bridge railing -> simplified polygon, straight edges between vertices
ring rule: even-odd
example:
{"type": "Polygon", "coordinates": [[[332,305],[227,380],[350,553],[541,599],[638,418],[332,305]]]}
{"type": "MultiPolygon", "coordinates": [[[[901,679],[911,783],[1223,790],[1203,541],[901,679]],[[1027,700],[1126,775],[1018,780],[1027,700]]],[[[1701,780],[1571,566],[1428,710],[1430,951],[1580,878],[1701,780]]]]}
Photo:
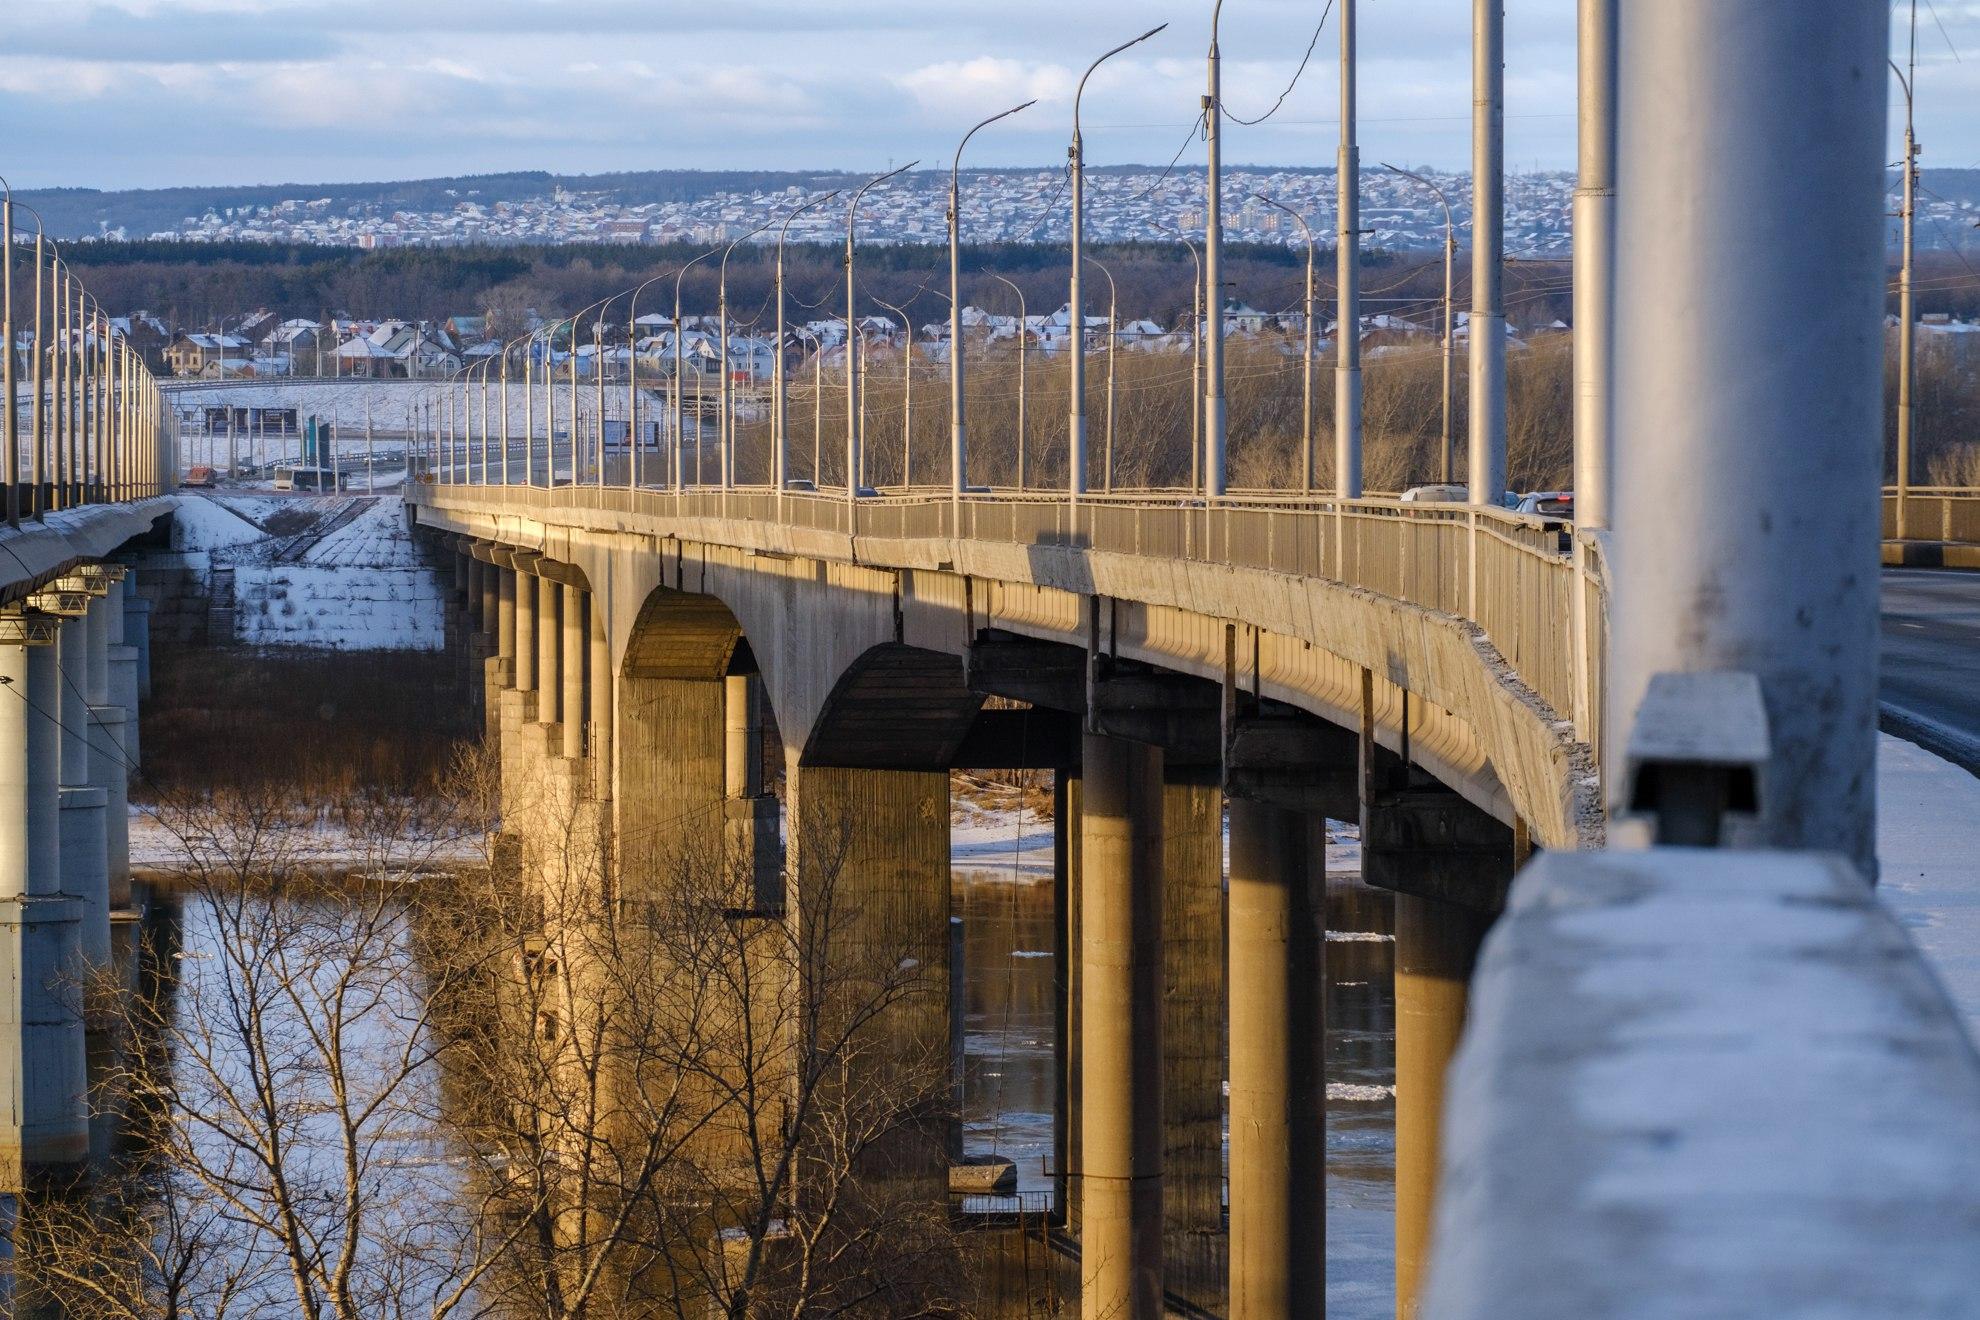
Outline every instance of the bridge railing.
{"type": "MultiPolygon", "coordinates": [[[[1904,502],[1905,530],[1908,539],[1980,544],[1980,489],[1955,487],[1914,487],[1910,488],[1904,502]]],[[[1890,541],[1898,537],[1898,499],[1894,488],[1886,487],[1882,503],[1882,538],[1890,541]]]]}
{"type": "Polygon", "coordinates": [[[440,490],[505,509],[591,511],[668,521],[711,520],[757,524],[872,543],[970,540],[1229,565],[1337,582],[1476,623],[1525,685],[1595,744],[1606,637],[1605,587],[1600,555],[1589,543],[1576,551],[1572,529],[1560,522],[1488,507],[1406,502],[1391,498],[1348,500],[1247,492],[1210,503],[1179,490],[1091,495],[1074,504],[1058,493],[987,491],[953,497],[945,489],[873,495],[853,502],[840,493],[747,488],[671,490],[608,484],[434,486],[415,483],[412,499],[421,502],[440,490]]]}

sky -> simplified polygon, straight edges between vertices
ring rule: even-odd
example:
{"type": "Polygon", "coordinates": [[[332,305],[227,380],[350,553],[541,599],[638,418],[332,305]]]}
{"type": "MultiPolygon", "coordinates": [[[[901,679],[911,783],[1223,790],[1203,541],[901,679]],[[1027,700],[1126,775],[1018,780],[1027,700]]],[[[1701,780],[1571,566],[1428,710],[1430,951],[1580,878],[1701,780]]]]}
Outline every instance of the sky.
{"type": "MultiPolygon", "coordinates": [[[[396,179],[524,169],[579,173],[658,168],[879,169],[913,160],[945,164],[974,120],[1035,96],[1038,105],[976,137],[967,158],[973,164],[1051,166],[1063,161],[1077,76],[1092,58],[1164,20],[1169,29],[1105,64],[1087,88],[1082,112],[1088,164],[1202,162],[1201,141],[1188,141],[1203,90],[1210,0],[185,0],[3,0],[0,8],[0,170],[19,188],[71,185],[107,188],[396,179]]],[[[1462,0],[1359,0],[1360,131],[1363,159],[1461,169],[1469,162],[1469,4],[1462,0]]],[[[1225,0],[1221,46],[1228,113],[1255,118],[1294,83],[1279,111],[1257,127],[1226,122],[1225,157],[1230,163],[1320,165],[1332,163],[1338,137],[1337,26],[1330,13],[1309,67],[1293,79],[1328,0],[1225,0]]],[[[1574,0],[1515,0],[1507,6],[1507,161],[1516,170],[1573,166],[1574,0]]],[[[1980,0],[1927,0],[1920,10],[1918,112],[1925,167],[1980,165],[1980,0]]]]}

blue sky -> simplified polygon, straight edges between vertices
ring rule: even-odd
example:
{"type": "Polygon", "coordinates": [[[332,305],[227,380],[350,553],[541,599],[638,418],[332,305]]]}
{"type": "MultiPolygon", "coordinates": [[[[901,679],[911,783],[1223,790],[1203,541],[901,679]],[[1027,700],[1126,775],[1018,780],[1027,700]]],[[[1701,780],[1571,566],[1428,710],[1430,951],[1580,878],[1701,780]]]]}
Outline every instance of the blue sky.
{"type": "MultiPolygon", "coordinates": [[[[969,159],[981,165],[1051,165],[1064,158],[1073,81],[1091,57],[1163,19],[1171,28],[1097,75],[1085,100],[1089,162],[1166,162],[1182,146],[1201,95],[1210,0],[292,0],[8,0],[0,5],[0,169],[18,186],[130,187],[395,178],[533,168],[572,172],[652,168],[875,168],[916,158],[945,161],[973,119],[1036,95],[1041,104],[976,139],[969,159]]],[[[1365,158],[1460,168],[1468,159],[1468,0],[1360,0],[1361,133],[1365,158]]],[[[1572,166],[1573,0],[1514,0],[1508,6],[1508,160],[1516,168],[1572,166]]],[[[1920,133],[1927,166],[1980,165],[1980,1],[1935,0],[1921,11],[1920,133]]],[[[1264,110],[1292,76],[1326,0],[1225,0],[1225,104],[1248,117],[1264,110]]],[[[1272,121],[1228,128],[1227,160],[1254,163],[1331,163],[1337,134],[1336,39],[1330,17],[1311,66],[1272,121]]]]}

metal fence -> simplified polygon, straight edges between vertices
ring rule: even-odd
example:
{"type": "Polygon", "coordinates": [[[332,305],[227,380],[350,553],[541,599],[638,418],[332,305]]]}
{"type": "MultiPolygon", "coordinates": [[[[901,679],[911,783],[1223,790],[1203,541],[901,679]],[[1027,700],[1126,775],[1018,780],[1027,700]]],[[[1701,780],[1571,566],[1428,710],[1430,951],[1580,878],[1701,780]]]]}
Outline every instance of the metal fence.
{"type": "Polygon", "coordinates": [[[955,497],[945,490],[880,494],[853,501],[838,493],[749,488],[669,490],[610,483],[525,486],[432,484],[420,481],[408,496],[416,502],[441,498],[513,512],[622,515],[666,521],[734,520],[858,540],[864,559],[885,560],[883,543],[969,540],[1218,564],[1332,581],[1476,623],[1525,684],[1592,742],[1598,721],[1602,653],[1606,643],[1605,589],[1597,555],[1573,553],[1574,529],[1561,522],[1488,507],[1404,502],[1389,497],[1348,500],[1244,493],[1210,503],[1181,492],[1124,493],[1070,501],[1063,495],[990,490],[955,497]],[[1587,616],[1577,622],[1577,592],[1587,616]]]}
{"type": "MultiPolygon", "coordinates": [[[[1980,543],[1980,490],[1968,488],[1933,488],[1911,487],[1904,501],[1905,540],[1980,543]]],[[[1882,537],[1887,540],[1898,539],[1898,501],[1895,489],[1886,487],[1882,503],[1882,537]]]]}

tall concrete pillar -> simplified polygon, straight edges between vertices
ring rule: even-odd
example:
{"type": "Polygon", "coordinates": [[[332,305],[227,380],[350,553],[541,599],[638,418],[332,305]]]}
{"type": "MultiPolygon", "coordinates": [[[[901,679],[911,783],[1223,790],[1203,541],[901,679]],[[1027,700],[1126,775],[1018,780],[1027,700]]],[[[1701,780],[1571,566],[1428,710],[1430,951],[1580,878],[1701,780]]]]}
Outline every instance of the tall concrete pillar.
{"type": "Polygon", "coordinates": [[[497,568],[498,603],[497,652],[498,657],[512,664],[516,653],[516,575],[512,570],[497,568]]]}
{"type": "Polygon", "coordinates": [[[0,1191],[20,1193],[30,1169],[84,1160],[89,1150],[85,1041],[80,1002],[70,978],[78,956],[78,903],[60,893],[58,825],[59,736],[54,719],[59,678],[54,646],[0,646],[0,673],[16,697],[0,697],[0,1191]]]}
{"type": "Polygon", "coordinates": [[[131,898],[129,852],[127,733],[130,721],[127,710],[121,705],[90,706],[92,753],[92,787],[101,791],[104,799],[103,830],[108,909],[128,908],[131,898]]]}
{"type": "MultiPolygon", "coordinates": [[[[85,618],[87,643],[86,666],[87,679],[84,689],[87,705],[104,705],[109,698],[108,649],[111,643],[111,624],[112,612],[108,595],[91,597],[85,618]]],[[[121,607],[115,611],[121,624],[121,607]]]]}
{"type": "Polygon", "coordinates": [[[464,587],[466,616],[470,623],[472,631],[480,632],[485,630],[483,607],[485,601],[483,586],[484,571],[486,566],[480,559],[464,548],[466,556],[466,573],[464,587]]]}
{"type": "Polygon", "coordinates": [[[1081,1183],[1070,1172],[1081,1167],[1082,1070],[1080,1066],[1080,929],[1079,914],[1081,835],[1081,781],[1076,770],[1059,772],[1055,777],[1054,798],[1055,980],[1055,1031],[1057,1066],[1054,1141],[1054,1191],[1063,1211],[1067,1232],[1077,1241],[1081,1234],[1081,1183]]]}
{"type": "Polygon", "coordinates": [[[1229,966],[1230,970],[1230,1215],[1229,1316],[1234,1320],[1325,1316],[1324,835],[1314,836],[1323,823],[1297,813],[1234,797],[1230,804],[1229,966]]]}
{"type": "Polygon", "coordinates": [[[777,864],[777,802],[764,789],[760,676],[753,674],[731,674],[724,678],[724,759],[725,829],[730,865],[738,875],[750,877],[758,907],[769,908],[778,905],[780,880],[777,864]]]}
{"type": "Polygon", "coordinates": [[[65,786],[87,785],[90,779],[89,748],[87,739],[88,625],[84,617],[64,617],[59,624],[57,650],[59,669],[58,704],[50,709],[60,724],[60,747],[61,783],[65,786]]]}
{"type": "Polygon", "coordinates": [[[88,970],[95,973],[108,967],[111,961],[110,900],[106,830],[107,793],[100,786],[63,786],[59,797],[59,843],[62,893],[78,901],[80,951],[88,970]]]}
{"type": "Polygon", "coordinates": [[[1415,1315],[1422,1270],[1430,1257],[1446,1071],[1457,1046],[1466,1013],[1469,976],[1491,918],[1473,909],[1398,892],[1395,896],[1395,1078],[1396,1280],[1397,1314],[1403,1320],[1415,1315]]]}
{"type": "Polygon", "coordinates": [[[1162,754],[1155,746],[1088,733],[1083,739],[1081,885],[1081,1313],[1085,1320],[1152,1320],[1162,1314],[1163,1143],[1162,960],[1162,754]]]}
{"type": "Polygon", "coordinates": [[[610,799],[613,789],[613,699],[617,679],[611,664],[605,614],[594,593],[587,614],[588,719],[591,741],[589,752],[594,768],[594,794],[601,800],[610,799]]]}
{"type": "Polygon", "coordinates": [[[150,619],[153,602],[137,595],[134,587],[126,592],[124,603],[126,644],[135,648],[137,656],[137,695],[140,700],[149,700],[151,693],[150,640],[150,619]]]}
{"type": "MultiPolygon", "coordinates": [[[[725,802],[724,685],[720,679],[688,678],[646,672],[633,663],[622,680],[617,701],[619,772],[615,808],[619,893],[629,898],[643,897],[666,883],[683,864],[710,871],[719,867],[725,802]]],[[[737,895],[733,905],[746,906],[747,896],[737,895]]]]}
{"type": "Polygon", "coordinates": [[[561,589],[558,584],[546,578],[538,577],[536,620],[538,645],[535,676],[538,694],[537,719],[540,724],[553,725],[558,724],[562,687],[560,664],[561,649],[560,614],[561,589]]]}
{"type": "Polygon", "coordinates": [[[562,733],[562,755],[571,760],[581,759],[585,752],[585,723],[587,712],[585,697],[585,670],[587,639],[585,625],[586,591],[568,584],[562,589],[561,642],[561,673],[563,693],[561,703],[562,733]]]}
{"type": "MultiPolygon", "coordinates": [[[[856,1027],[848,1086],[882,1096],[903,1116],[919,1111],[941,1116],[949,1094],[949,959],[950,955],[949,782],[948,772],[806,766],[787,765],[794,860],[788,918],[801,944],[805,1002],[816,1006],[826,1038],[845,1028],[850,1014],[872,1014],[872,1021],[856,1027]]],[[[905,1125],[872,1153],[864,1171],[933,1207],[947,1202],[947,1122],[942,1117],[905,1125]]]]}
{"type": "Polygon", "coordinates": [[[477,559],[479,568],[480,590],[479,627],[482,633],[491,639],[491,649],[499,643],[500,609],[500,593],[499,578],[502,571],[494,565],[477,559]]]}
{"type": "Polygon", "coordinates": [[[515,639],[515,686],[519,691],[527,692],[535,690],[538,646],[537,605],[539,579],[534,574],[519,570],[514,576],[515,639]]]}
{"type": "Polygon", "coordinates": [[[125,644],[110,646],[108,659],[110,678],[109,704],[119,706],[126,711],[123,747],[123,759],[129,771],[135,773],[141,764],[139,669],[139,655],[137,646],[125,644]]]}
{"type": "Polygon", "coordinates": [[[1168,1290],[1211,1312],[1222,1309],[1223,1291],[1218,1285],[1223,1228],[1224,1008],[1224,803],[1220,767],[1177,764],[1164,758],[1162,794],[1162,918],[1164,1102],[1163,1212],[1165,1224],[1165,1269],[1168,1290]]]}

